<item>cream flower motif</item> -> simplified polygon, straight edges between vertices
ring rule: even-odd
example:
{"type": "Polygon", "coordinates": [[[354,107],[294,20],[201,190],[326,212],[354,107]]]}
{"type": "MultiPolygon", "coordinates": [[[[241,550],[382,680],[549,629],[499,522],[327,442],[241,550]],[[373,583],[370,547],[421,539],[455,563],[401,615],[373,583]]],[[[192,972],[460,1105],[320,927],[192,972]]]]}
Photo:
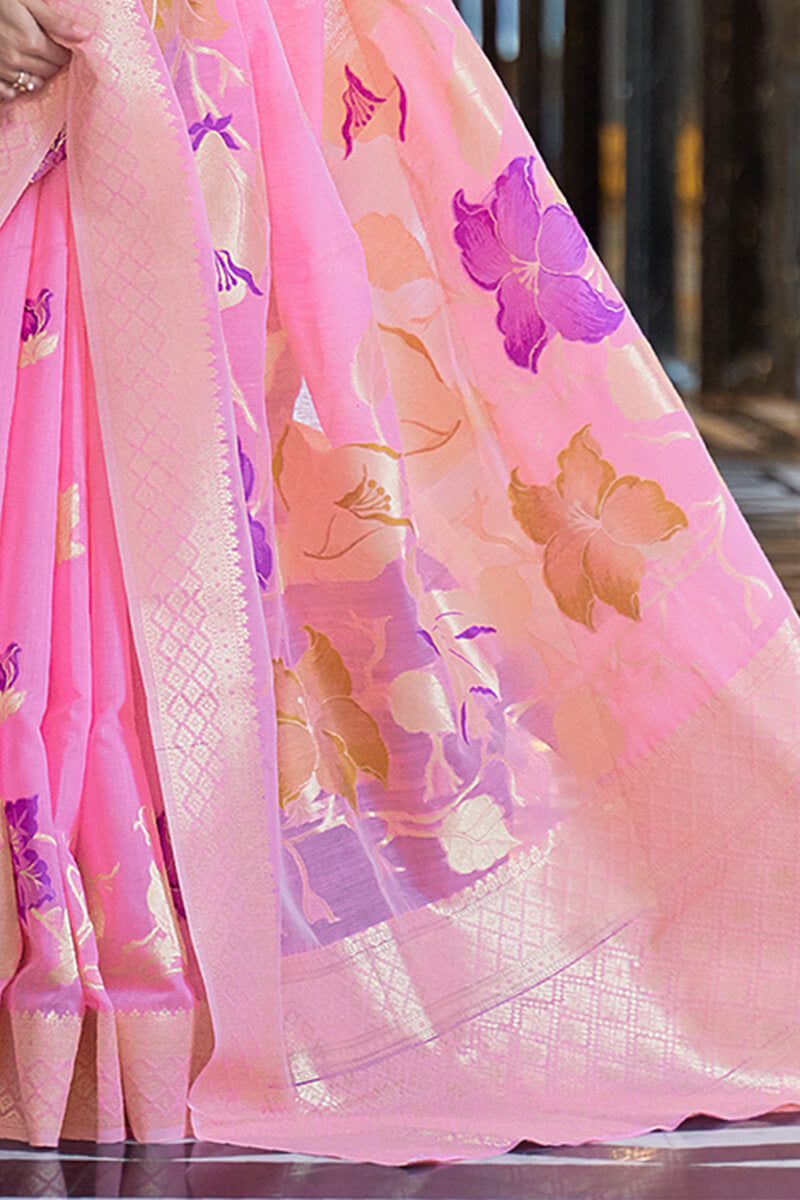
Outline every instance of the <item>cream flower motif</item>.
{"type": "Polygon", "coordinates": [[[465,874],[487,870],[521,843],[511,834],[504,820],[501,808],[490,795],[480,794],[467,798],[443,819],[439,832],[439,837],[449,865],[456,873],[465,874]]]}

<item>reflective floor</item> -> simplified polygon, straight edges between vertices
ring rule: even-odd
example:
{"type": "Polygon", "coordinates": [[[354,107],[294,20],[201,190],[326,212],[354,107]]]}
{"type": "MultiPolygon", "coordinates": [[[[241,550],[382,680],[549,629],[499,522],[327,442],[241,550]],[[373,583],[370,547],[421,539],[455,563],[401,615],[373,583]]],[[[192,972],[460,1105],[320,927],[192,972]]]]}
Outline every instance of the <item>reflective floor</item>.
{"type": "Polygon", "coordinates": [[[29,1150],[10,1143],[0,1143],[0,1196],[214,1198],[313,1198],[317,1200],[380,1200],[397,1197],[436,1200],[705,1200],[796,1200],[800,1194],[800,1113],[735,1124],[693,1119],[676,1131],[580,1148],[519,1147],[515,1152],[486,1161],[394,1168],[190,1143],[167,1147],[127,1145],[100,1148],[65,1143],[58,1152],[29,1150]]]}

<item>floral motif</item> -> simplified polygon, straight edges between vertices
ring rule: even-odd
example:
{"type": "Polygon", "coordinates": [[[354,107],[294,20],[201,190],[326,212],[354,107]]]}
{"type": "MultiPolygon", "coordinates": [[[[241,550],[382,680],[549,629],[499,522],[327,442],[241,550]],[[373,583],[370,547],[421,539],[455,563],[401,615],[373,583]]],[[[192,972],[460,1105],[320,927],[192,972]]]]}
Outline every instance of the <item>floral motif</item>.
{"type": "Polygon", "coordinates": [[[15,685],[19,675],[19,657],[21,650],[19,644],[11,642],[0,656],[0,724],[18,710],[24,701],[26,693],[16,689],[15,685]]]}
{"type": "Polygon", "coordinates": [[[177,34],[190,43],[195,40],[202,42],[207,42],[220,39],[228,28],[230,23],[221,17],[213,0],[155,0],[150,15],[152,25],[163,49],[177,34]]]}
{"type": "Polygon", "coordinates": [[[224,249],[214,251],[217,280],[217,292],[230,292],[242,281],[255,296],[263,296],[263,292],[257,286],[251,272],[245,268],[236,264],[228,250],[224,249]]]}
{"type": "Polygon", "coordinates": [[[49,288],[42,288],[35,299],[26,298],[24,305],[21,334],[22,343],[19,359],[19,367],[31,365],[54,352],[59,340],[57,333],[46,333],[52,317],[51,304],[53,293],[49,288]]]}
{"type": "Polygon", "coordinates": [[[377,521],[385,525],[413,527],[408,518],[393,516],[391,512],[392,499],[385,487],[369,475],[366,464],[362,468],[362,478],[350,491],[334,502],[335,506],[349,512],[358,519],[364,521],[377,521]]]}
{"type": "MultiPolygon", "coordinates": [[[[375,523],[379,526],[414,529],[411,520],[404,516],[393,514],[391,510],[398,504],[384,485],[362,463],[362,473],[360,481],[345,494],[333,500],[334,507],[365,523],[375,523]]],[[[328,523],[323,543],[317,551],[304,550],[305,556],[321,561],[329,561],[343,557],[378,530],[374,527],[367,532],[343,537],[337,524],[335,512],[328,523]]]]}
{"type": "Polygon", "coordinates": [[[408,117],[408,100],[407,93],[398,76],[394,74],[394,79],[398,89],[399,122],[398,131],[399,140],[403,143],[406,139],[406,132],[408,117]]]}
{"type": "MultiPolygon", "coordinates": [[[[387,103],[389,96],[379,96],[368,88],[355,72],[346,63],[344,68],[347,81],[347,86],[342,97],[345,106],[346,114],[341,131],[346,146],[345,159],[353,152],[355,136],[369,125],[379,108],[387,103]]],[[[405,141],[408,116],[408,100],[406,91],[398,77],[393,75],[398,91],[398,136],[401,141],[405,141]]]]}
{"type": "Polygon", "coordinates": [[[0,692],[5,693],[13,687],[19,675],[19,656],[22,648],[16,643],[10,643],[0,658],[0,692]]]}
{"type": "Polygon", "coordinates": [[[486,696],[499,701],[497,676],[486,655],[482,639],[496,635],[498,631],[495,626],[484,623],[466,623],[468,619],[463,610],[447,607],[435,613],[427,628],[417,628],[416,633],[437,656],[446,660],[448,672],[458,685],[458,692],[461,697],[458,713],[458,726],[462,740],[466,743],[471,741],[469,730],[471,721],[482,725],[486,696]]]}
{"type": "Polygon", "coordinates": [[[218,133],[227,147],[232,150],[237,151],[241,148],[228,128],[233,118],[233,113],[217,118],[210,113],[206,113],[205,117],[200,121],[194,123],[187,129],[192,140],[192,148],[195,152],[202,143],[205,137],[212,132],[218,133]]]}
{"type": "Polygon", "coordinates": [[[284,808],[309,787],[342,797],[357,810],[356,783],[359,771],[386,783],[389,765],[388,752],[376,721],[352,697],[352,679],[341,657],[326,635],[306,626],[310,644],[293,670],[287,668],[282,658],[273,661],[278,733],[279,801],[284,808]]]}
{"type": "Polygon", "coordinates": [[[588,424],[575,434],[566,449],[557,456],[561,471],[549,486],[523,485],[516,470],[512,472],[509,492],[515,517],[531,540],[544,546],[544,579],[564,614],[592,629],[595,600],[601,600],[632,620],[640,620],[639,592],[647,562],[645,552],[689,525],[681,508],[667,500],[659,483],[632,475],[617,475],[612,465],[602,458],[601,448],[591,436],[588,424]]]}
{"type": "MultiPolygon", "coordinates": [[[[255,566],[259,584],[262,590],[266,590],[269,578],[272,571],[272,553],[266,537],[266,529],[262,522],[255,519],[248,509],[248,519],[255,566]]],[[[255,487],[255,471],[252,462],[242,449],[241,439],[238,444],[240,466],[246,502],[249,506],[255,487]]]]}
{"type": "Polygon", "coordinates": [[[27,921],[26,913],[32,909],[37,909],[54,900],[53,886],[46,863],[31,845],[38,833],[38,795],[13,801],[6,801],[4,806],[9,832],[12,857],[15,875],[18,911],[21,919],[27,921]]]}
{"type": "Polygon", "coordinates": [[[64,126],[58,134],[42,160],[39,166],[31,178],[31,184],[36,183],[54,167],[66,159],[66,130],[64,126]]]}
{"type": "Polygon", "coordinates": [[[468,204],[462,189],[457,192],[452,203],[457,223],[453,234],[462,254],[462,263],[469,276],[479,287],[496,292],[499,309],[496,323],[504,336],[504,347],[511,362],[536,372],[542,351],[556,333],[570,341],[598,342],[618,329],[624,315],[624,305],[607,299],[582,275],[589,246],[573,214],[563,205],[551,205],[542,211],[534,183],[534,159],[519,157],[498,177],[486,203],[468,204]]]}
{"type": "Polygon", "coordinates": [[[79,485],[75,482],[58,494],[56,537],[56,562],[61,563],[86,553],[86,546],[75,537],[81,520],[81,509],[79,485]]]}
{"type": "Polygon", "coordinates": [[[490,795],[480,794],[468,797],[446,815],[439,828],[439,837],[449,865],[456,873],[465,874],[488,870],[520,844],[519,839],[511,834],[503,817],[502,809],[490,795]]]}

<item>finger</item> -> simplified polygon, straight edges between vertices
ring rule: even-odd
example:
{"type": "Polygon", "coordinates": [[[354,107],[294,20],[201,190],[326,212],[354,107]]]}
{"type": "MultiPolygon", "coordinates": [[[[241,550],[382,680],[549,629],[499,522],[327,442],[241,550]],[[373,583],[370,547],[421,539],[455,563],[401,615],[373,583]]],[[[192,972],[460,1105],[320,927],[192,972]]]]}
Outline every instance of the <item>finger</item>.
{"type": "Polygon", "coordinates": [[[24,0],[25,6],[41,27],[50,37],[62,42],[81,42],[85,40],[91,35],[91,31],[77,21],[56,13],[42,0],[24,0]]]}
{"type": "Polygon", "coordinates": [[[18,36],[19,40],[19,49],[17,53],[37,56],[58,66],[66,65],[70,57],[70,51],[51,38],[38,22],[34,14],[27,8],[23,7],[19,20],[18,36]]]}
{"type": "Polygon", "coordinates": [[[62,68],[40,58],[25,54],[17,54],[11,62],[6,61],[0,68],[0,74],[11,84],[20,72],[32,76],[49,79],[62,68]]]}
{"type": "Polygon", "coordinates": [[[15,50],[9,49],[6,65],[15,69],[29,69],[22,64],[22,58],[38,58],[59,68],[70,61],[70,51],[52,40],[37,23],[31,14],[25,12],[19,33],[19,48],[15,50]]]}
{"type": "Polygon", "coordinates": [[[58,67],[64,66],[70,61],[71,55],[70,51],[52,40],[41,30],[37,29],[35,37],[25,45],[24,52],[32,56],[37,57],[58,67]]]}

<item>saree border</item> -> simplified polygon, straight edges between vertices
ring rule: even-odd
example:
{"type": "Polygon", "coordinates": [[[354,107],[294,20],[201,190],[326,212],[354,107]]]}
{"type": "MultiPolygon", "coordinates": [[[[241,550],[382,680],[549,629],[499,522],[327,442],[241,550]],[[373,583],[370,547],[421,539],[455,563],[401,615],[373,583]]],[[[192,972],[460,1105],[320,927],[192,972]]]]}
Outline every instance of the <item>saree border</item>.
{"type": "Polygon", "coordinates": [[[795,619],[787,618],[768,642],[720,691],[667,736],[649,756],[598,785],[592,806],[554,832],[545,848],[534,848],[456,895],[391,919],[331,945],[284,958],[282,967],[286,1034],[296,1086],[339,1075],[434,1038],[540,984],[669,899],[678,883],[709,865],[760,815],[786,802],[800,773],[800,731],[793,717],[799,703],[800,643],[795,619]],[[673,817],[668,827],[656,817],[668,794],[675,801],[676,783],[689,764],[706,763],[706,772],[740,757],[748,715],[752,729],[743,760],[752,764],[748,773],[729,767],[710,790],[703,828],[673,817]],[[758,711],[771,715],[765,755],[758,755],[758,711]],[[318,1007],[320,985],[327,991],[323,1014],[318,1007]],[[328,1014],[348,1012],[345,1025],[328,1014]],[[644,829],[652,830],[650,845],[644,843],[644,829]]]}
{"type": "Polygon", "coordinates": [[[101,432],[135,646],[148,700],[150,728],[193,942],[212,1014],[216,1048],[196,1087],[218,1098],[232,1093],[227,1064],[251,1056],[272,1083],[284,1077],[276,964],[279,922],[273,860],[278,845],[267,800],[274,790],[274,717],[268,667],[270,661],[238,468],[231,393],[208,227],[185,124],[157,42],[138,0],[90,0],[96,33],[70,67],[67,111],[69,190],[101,432]],[[263,917],[257,924],[244,918],[248,895],[258,895],[263,917]],[[245,1020],[238,1001],[241,987],[252,997],[245,1020]],[[231,885],[234,862],[240,900],[231,885]]]}

